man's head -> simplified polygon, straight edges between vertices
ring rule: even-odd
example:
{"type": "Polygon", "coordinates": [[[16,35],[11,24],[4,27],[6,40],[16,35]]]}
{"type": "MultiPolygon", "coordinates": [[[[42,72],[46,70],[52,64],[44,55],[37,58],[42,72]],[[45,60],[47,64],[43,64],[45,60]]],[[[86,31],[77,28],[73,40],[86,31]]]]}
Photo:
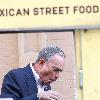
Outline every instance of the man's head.
{"type": "Polygon", "coordinates": [[[63,51],[59,48],[57,46],[51,45],[50,46],[46,46],[48,47],[42,49],[40,52],[36,61],[36,65],[37,67],[36,68],[37,72],[39,75],[41,79],[44,84],[49,84],[53,82],[53,81],[57,81],[56,80],[59,76],[59,72],[62,72],[64,65],[64,61],[65,55],[63,51]]]}

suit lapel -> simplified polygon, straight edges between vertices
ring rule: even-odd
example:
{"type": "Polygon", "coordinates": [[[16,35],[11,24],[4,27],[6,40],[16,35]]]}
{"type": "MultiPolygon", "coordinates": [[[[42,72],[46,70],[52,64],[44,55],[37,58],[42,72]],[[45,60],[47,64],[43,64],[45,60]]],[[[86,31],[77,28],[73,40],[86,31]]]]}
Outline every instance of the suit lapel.
{"type": "Polygon", "coordinates": [[[33,93],[37,93],[38,91],[37,86],[34,75],[33,75],[30,65],[28,64],[25,69],[25,81],[24,81],[26,89],[27,89],[28,95],[32,94],[33,93]]]}

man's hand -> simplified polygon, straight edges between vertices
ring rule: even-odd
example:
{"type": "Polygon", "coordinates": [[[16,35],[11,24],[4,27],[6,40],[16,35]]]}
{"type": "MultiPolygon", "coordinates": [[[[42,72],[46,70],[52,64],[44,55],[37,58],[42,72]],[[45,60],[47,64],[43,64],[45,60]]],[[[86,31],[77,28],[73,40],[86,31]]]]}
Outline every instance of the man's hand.
{"type": "Polygon", "coordinates": [[[59,99],[63,96],[61,94],[55,91],[50,90],[48,91],[42,91],[38,93],[39,100],[61,100],[59,99]]]}

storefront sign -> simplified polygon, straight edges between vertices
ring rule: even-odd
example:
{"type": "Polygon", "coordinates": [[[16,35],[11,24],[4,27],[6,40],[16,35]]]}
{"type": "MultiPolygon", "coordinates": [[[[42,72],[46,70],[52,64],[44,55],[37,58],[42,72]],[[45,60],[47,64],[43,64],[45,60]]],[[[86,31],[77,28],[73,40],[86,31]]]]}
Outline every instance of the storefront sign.
{"type": "Polygon", "coordinates": [[[7,0],[0,0],[0,29],[29,29],[27,28],[34,29],[44,29],[53,28],[57,29],[61,27],[61,28],[66,27],[64,28],[69,27],[86,26],[91,26],[100,25],[100,4],[98,0],[85,0],[87,1],[81,0],[71,0],[73,1],[67,0],[7,0]]]}

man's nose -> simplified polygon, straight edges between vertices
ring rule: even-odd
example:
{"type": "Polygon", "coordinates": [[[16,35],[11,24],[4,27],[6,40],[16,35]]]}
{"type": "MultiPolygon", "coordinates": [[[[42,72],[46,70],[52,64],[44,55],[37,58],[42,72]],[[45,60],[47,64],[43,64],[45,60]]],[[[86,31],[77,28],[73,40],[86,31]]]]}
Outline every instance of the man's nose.
{"type": "Polygon", "coordinates": [[[59,78],[59,74],[57,74],[56,73],[55,78],[59,78]]]}

